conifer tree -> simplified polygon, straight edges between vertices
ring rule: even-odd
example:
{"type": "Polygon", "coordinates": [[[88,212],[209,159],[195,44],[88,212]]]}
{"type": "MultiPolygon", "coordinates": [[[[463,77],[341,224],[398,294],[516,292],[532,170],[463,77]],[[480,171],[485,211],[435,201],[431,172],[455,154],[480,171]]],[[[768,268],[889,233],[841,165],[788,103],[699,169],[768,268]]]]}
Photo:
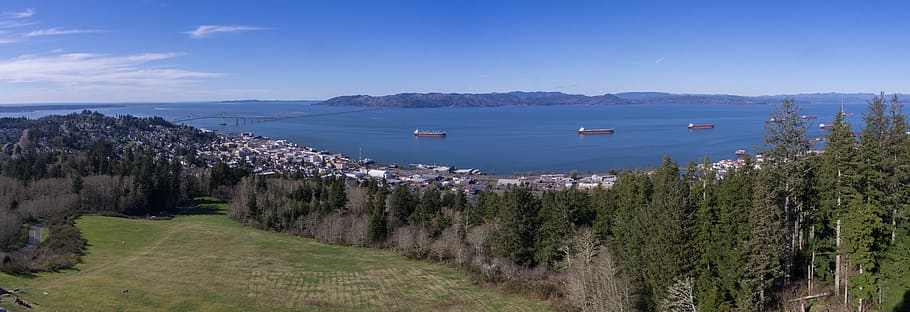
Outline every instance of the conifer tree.
{"type": "Polygon", "coordinates": [[[612,225],[615,220],[616,201],[617,199],[615,195],[616,193],[614,188],[607,189],[597,188],[591,192],[590,199],[590,205],[596,216],[592,228],[595,234],[601,239],[605,239],[609,236],[613,235],[612,230],[612,225]]]}
{"type": "Polygon", "coordinates": [[[409,220],[409,224],[415,224],[423,226],[427,229],[429,228],[433,219],[441,207],[441,195],[439,191],[432,187],[428,187],[423,193],[419,202],[409,220]]]}
{"type": "Polygon", "coordinates": [[[406,223],[415,209],[416,207],[416,200],[413,194],[409,191],[407,186],[401,185],[396,187],[391,196],[390,202],[391,216],[397,223],[406,223]]]}
{"type": "Polygon", "coordinates": [[[850,124],[845,118],[845,112],[841,111],[836,114],[829,133],[826,138],[825,152],[821,156],[821,163],[818,168],[818,181],[817,185],[819,196],[819,208],[811,215],[815,228],[815,238],[811,243],[813,252],[833,253],[833,258],[825,258],[829,263],[810,264],[819,268],[834,267],[834,274],[835,293],[841,294],[839,287],[844,279],[842,271],[843,266],[840,261],[845,255],[843,247],[836,244],[836,229],[838,222],[844,224],[849,205],[857,194],[856,186],[858,161],[857,156],[857,143],[850,124]]]}
{"type": "Polygon", "coordinates": [[[646,309],[654,306],[651,287],[645,282],[646,272],[642,264],[645,260],[645,253],[640,247],[644,245],[646,239],[652,232],[646,221],[650,217],[646,208],[650,199],[653,189],[650,178],[645,172],[633,171],[621,175],[611,191],[615,196],[615,217],[611,229],[614,238],[612,244],[619,257],[621,266],[625,268],[631,283],[635,287],[633,297],[643,301],[635,304],[641,309],[646,309]]]}
{"type": "Polygon", "coordinates": [[[744,245],[746,256],[742,269],[742,287],[746,295],[741,297],[738,303],[743,310],[753,310],[764,311],[772,304],[769,291],[776,282],[784,276],[784,269],[781,261],[786,257],[785,248],[786,231],[782,213],[775,200],[771,177],[767,170],[761,170],[754,181],[753,190],[753,204],[748,216],[748,235],[744,245]]]}
{"type": "Polygon", "coordinates": [[[891,212],[886,220],[890,220],[890,237],[889,242],[893,244],[895,242],[899,224],[903,221],[903,217],[907,208],[909,194],[906,186],[910,183],[910,141],[907,134],[908,130],[907,118],[903,111],[903,105],[896,94],[891,97],[889,111],[890,127],[886,145],[885,166],[886,170],[885,205],[891,212]]]}
{"type": "Polygon", "coordinates": [[[459,188],[455,193],[453,207],[452,205],[453,210],[460,212],[464,212],[467,205],[467,201],[465,195],[464,190],[459,188]]]}
{"type": "Polygon", "coordinates": [[[876,259],[875,233],[881,226],[879,219],[874,213],[877,207],[861,195],[856,197],[851,201],[849,209],[844,217],[843,235],[844,246],[849,266],[853,272],[848,278],[849,294],[852,299],[851,303],[855,306],[862,305],[862,303],[869,304],[873,297],[877,292],[877,274],[878,265],[876,259]]]}
{"type": "Polygon", "coordinates": [[[541,223],[540,227],[536,234],[536,240],[537,244],[536,249],[535,259],[537,263],[553,268],[563,259],[565,255],[563,251],[568,245],[569,239],[573,236],[574,230],[574,226],[569,220],[569,196],[568,191],[547,191],[542,196],[539,215],[541,223]]]}
{"type": "Polygon", "coordinates": [[[778,205],[782,208],[784,223],[787,229],[785,233],[786,239],[784,248],[786,256],[784,260],[787,277],[792,276],[796,254],[802,247],[804,224],[800,221],[805,220],[804,209],[808,201],[805,186],[809,185],[806,178],[807,164],[804,157],[810,148],[807,132],[807,124],[801,116],[802,110],[792,99],[786,98],[780,105],[776,106],[765,126],[767,132],[764,142],[764,163],[774,174],[769,183],[775,187],[773,198],[780,198],[778,205]]]}
{"type": "Polygon", "coordinates": [[[677,163],[665,156],[661,167],[651,177],[653,184],[653,194],[644,214],[640,216],[643,226],[649,232],[643,238],[643,242],[638,247],[642,251],[643,261],[639,264],[643,267],[645,280],[653,293],[652,303],[658,302],[663,298],[668,287],[678,278],[684,278],[696,262],[697,254],[693,250],[691,243],[693,213],[689,200],[689,191],[687,182],[681,179],[677,163]]]}
{"type": "Polygon", "coordinates": [[[538,221],[537,214],[540,204],[528,187],[515,187],[504,193],[504,203],[499,212],[496,223],[496,229],[491,248],[493,255],[506,258],[518,264],[531,266],[535,264],[535,235],[538,229],[538,221]]]}

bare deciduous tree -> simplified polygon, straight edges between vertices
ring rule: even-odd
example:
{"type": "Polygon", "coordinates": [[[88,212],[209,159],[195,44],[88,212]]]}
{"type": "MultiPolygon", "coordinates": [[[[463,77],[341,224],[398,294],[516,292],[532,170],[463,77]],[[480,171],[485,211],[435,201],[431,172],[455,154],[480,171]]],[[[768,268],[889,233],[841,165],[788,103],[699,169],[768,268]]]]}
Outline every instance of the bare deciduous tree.
{"type": "Polygon", "coordinates": [[[661,302],[660,307],[660,311],[671,312],[697,312],[694,295],[694,283],[692,277],[685,277],[687,278],[678,279],[668,288],[666,296],[661,302]]]}
{"type": "Polygon", "coordinates": [[[576,250],[575,254],[567,258],[567,265],[566,288],[567,296],[571,304],[582,311],[633,311],[630,284],[621,274],[620,269],[616,264],[606,246],[600,246],[590,229],[582,229],[574,241],[576,250]]]}

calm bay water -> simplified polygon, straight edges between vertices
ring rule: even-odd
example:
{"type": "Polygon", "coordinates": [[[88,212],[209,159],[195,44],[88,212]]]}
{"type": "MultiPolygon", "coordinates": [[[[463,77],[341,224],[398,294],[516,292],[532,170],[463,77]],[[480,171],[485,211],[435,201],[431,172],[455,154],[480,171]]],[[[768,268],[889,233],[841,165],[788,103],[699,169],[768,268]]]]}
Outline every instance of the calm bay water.
{"type": "MultiPolygon", "coordinates": [[[[300,117],[235,125],[235,119],[227,118],[223,127],[221,118],[200,119],[185,122],[190,125],[225,132],[249,132],[274,138],[285,138],[299,144],[341,153],[354,157],[372,158],[379,162],[400,164],[419,163],[451,165],[463,168],[477,168],[487,172],[502,174],[522,172],[604,172],[614,168],[645,168],[658,166],[663,155],[669,155],[682,164],[708,156],[713,160],[733,158],[736,149],[748,149],[761,144],[764,133],[763,126],[774,106],[768,105],[717,105],[701,104],[520,107],[401,109],[363,110],[359,108],[335,108],[292,102],[243,102],[237,103],[198,103],[130,104],[120,107],[96,109],[107,115],[130,114],[140,116],[160,116],[170,120],[182,119],[192,115],[284,116],[290,114],[300,117]],[[428,130],[445,130],[448,134],[447,138],[415,138],[412,133],[416,128],[428,130]],[[615,128],[615,134],[580,136],[576,132],[579,127],[593,128],[615,128]],[[713,123],[715,129],[690,131],[685,127],[690,123],[713,123]]],[[[818,119],[810,121],[809,135],[813,137],[824,133],[817,128],[819,123],[830,122],[840,104],[812,104],[802,106],[804,115],[817,115],[818,119]]],[[[847,111],[856,115],[848,118],[856,129],[860,126],[865,105],[846,105],[847,111]]],[[[71,111],[42,111],[0,115],[36,117],[52,114],[64,114],[71,111]]]]}

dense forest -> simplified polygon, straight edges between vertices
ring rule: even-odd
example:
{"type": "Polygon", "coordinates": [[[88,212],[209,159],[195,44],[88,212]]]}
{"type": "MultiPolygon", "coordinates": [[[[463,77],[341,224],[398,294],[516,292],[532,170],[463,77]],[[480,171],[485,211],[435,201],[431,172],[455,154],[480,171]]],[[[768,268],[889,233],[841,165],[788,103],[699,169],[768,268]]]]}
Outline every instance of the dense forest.
{"type": "Polygon", "coordinates": [[[834,116],[834,127],[825,138],[825,151],[812,150],[801,108],[787,99],[772,110],[760,159],[746,158],[746,166],[727,172],[716,172],[708,166],[691,163],[684,167],[666,157],[658,169],[624,172],[612,188],[583,191],[573,188],[559,191],[535,192],[519,186],[503,191],[488,190],[475,195],[434,185],[420,189],[405,185],[390,187],[371,182],[358,186],[338,180],[245,177],[236,187],[231,204],[233,218],[256,227],[312,237],[328,243],[395,248],[406,256],[448,263],[464,268],[480,281],[511,291],[566,304],[582,311],[742,311],[801,310],[813,305],[835,310],[881,310],[885,302],[899,302],[910,287],[910,224],[907,220],[910,150],[906,117],[896,96],[886,100],[883,94],[870,100],[861,129],[852,127],[843,111],[834,116]]]}

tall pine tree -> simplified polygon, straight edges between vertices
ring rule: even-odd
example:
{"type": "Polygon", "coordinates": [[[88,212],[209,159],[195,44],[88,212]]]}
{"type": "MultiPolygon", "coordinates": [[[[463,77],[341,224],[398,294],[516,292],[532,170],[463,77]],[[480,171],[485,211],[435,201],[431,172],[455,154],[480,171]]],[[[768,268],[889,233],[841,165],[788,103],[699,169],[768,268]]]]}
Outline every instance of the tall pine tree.
{"type": "Polygon", "coordinates": [[[765,161],[764,166],[768,167],[773,174],[769,183],[775,187],[773,198],[779,198],[777,205],[783,209],[783,217],[786,227],[785,238],[785,272],[788,277],[795,273],[794,269],[798,252],[802,250],[805,214],[804,210],[809,202],[806,193],[808,183],[806,175],[808,171],[808,165],[804,157],[808,152],[810,145],[807,133],[808,125],[802,117],[802,110],[792,99],[786,98],[780,105],[776,106],[765,126],[767,133],[765,137],[763,154],[765,161]]]}

